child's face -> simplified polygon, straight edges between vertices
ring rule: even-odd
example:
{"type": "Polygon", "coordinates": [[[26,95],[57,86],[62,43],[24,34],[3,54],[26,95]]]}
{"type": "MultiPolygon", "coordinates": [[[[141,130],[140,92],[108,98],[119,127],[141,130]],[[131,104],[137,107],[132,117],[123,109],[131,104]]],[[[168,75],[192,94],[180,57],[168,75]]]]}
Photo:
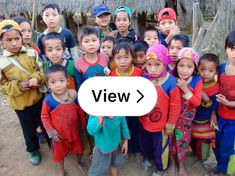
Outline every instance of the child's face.
{"type": "Polygon", "coordinates": [[[215,63],[211,61],[206,60],[202,60],[201,62],[200,60],[200,64],[198,68],[199,75],[201,76],[203,83],[207,83],[214,80],[215,76],[217,72],[217,67],[216,63],[215,63]]]}
{"type": "Polygon", "coordinates": [[[184,59],[180,59],[178,64],[177,65],[177,71],[179,78],[186,80],[191,76],[192,76],[193,73],[195,69],[195,65],[193,60],[192,59],[182,58],[184,59]]]}
{"type": "Polygon", "coordinates": [[[62,45],[61,40],[57,39],[47,39],[49,40],[45,40],[44,42],[45,50],[44,48],[45,52],[45,53],[48,58],[52,63],[53,64],[62,64],[63,60],[64,51],[62,45]]]}
{"type": "Polygon", "coordinates": [[[100,46],[100,43],[98,37],[94,34],[89,34],[91,35],[87,35],[83,37],[82,41],[80,47],[81,45],[81,47],[84,51],[85,52],[88,54],[92,54],[97,53],[98,50],[100,46]]]}
{"type": "Polygon", "coordinates": [[[102,13],[104,14],[99,15],[101,16],[95,17],[95,22],[99,25],[97,26],[103,27],[107,27],[109,25],[111,18],[110,14],[102,13]]]}
{"type": "Polygon", "coordinates": [[[113,42],[111,41],[107,41],[109,40],[106,41],[102,43],[101,44],[100,49],[100,53],[104,54],[110,58],[112,56],[113,42]]]}
{"type": "Polygon", "coordinates": [[[13,53],[18,53],[22,46],[22,36],[21,36],[19,31],[13,30],[8,30],[10,31],[6,31],[3,35],[2,33],[2,42],[1,42],[6,50],[13,53]]]}
{"type": "Polygon", "coordinates": [[[157,78],[161,75],[164,70],[165,72],[165,65],[160,61],[155,59],[151,59],[147,61],[146,62],[146,69],[147,71],[152,77],[157,78]]]}
{"type": "Polygon", "coordinates": [[[234,64],[235,64],[235,46],[232,47],[234,48],[226,48],[226,52],[229,63],[230,62],[234,64]]]}
{"type": "Polygon", "coordinates": [[[23,42],[23,44],[27,44],[31,43],[32,32],[31,25],[27,22],[23,22],[20,24],[22,36],[23,42]]]}
{"type": "Polygon", "coordinates": [[[117,53],[116,54],[114,57],[114,61],[118,69],[123,72],[128,72],[132,64],[133,59],[130,52],[126,53],[127,52],[123,49],[119,49],[121,50],[117,53]]]}
{"type": "Polygon", "coordinates": [[[50,90],[56,95],[61,95],[65,94],[67,89],[68,83],[68,79],[65,75],[64,72],[58,71],[59,72],[54,72],[49,74],[48,76],[47,85],[50,90]]]}
{"type": "Polygon", "coordinates": [[[117,13],[116,16],[115,23],[117,28],[119,32],[124,33],[128,32],[128,29],[131,23],[131,21],[129,19],[127,12],[123,11],[121,11],[117,13]]]}
{"type": "Polygon", "coordinates": [[[146,54],[144,51],[136,51],[135,53],[135,57],[133,61],[135,66],[141,68],[143,68],[141,67],[145,64],[146,54]]]}
{"type": "Polygon", "coordinates": [[[168,46],[169,51],[169,55],[172,57],[174,63],[175,61],[176,63],[176,59],[177,61],[179,51],[183,48],[182,42],[179,40],[172,40],[169,47],[168,46]]]}
{"type": "Polygon", "coordinates": [[[164,34],[166,37],[170,32],[170,30],[174,29],[176,26],[176,22],[174,20],[170,19],[166,19],[159,22],[159,28],[163,35],[164,34]]]}
{"type": "Polygon", "coordinates": [[[155,44],[159,44],[160,42],[156,31],[152,30],[145,32],[144,37],[144,41],[147,42],[147,43],[149,47],[155,44]]]}
{"type": "Polygon", "coordinates": [[[60,19],[60,15],[56,9],[49,8],[44,11],[42,16],[43,20],[46,24],[48,28],[55,28],[59,26],[60,19]]]}

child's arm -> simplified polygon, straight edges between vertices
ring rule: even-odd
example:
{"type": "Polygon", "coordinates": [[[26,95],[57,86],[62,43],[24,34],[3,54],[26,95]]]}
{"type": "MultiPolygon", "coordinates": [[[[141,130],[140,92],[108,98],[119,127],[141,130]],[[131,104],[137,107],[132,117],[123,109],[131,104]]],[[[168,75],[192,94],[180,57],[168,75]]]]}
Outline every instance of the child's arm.
{"type": "Polygon", "coordinates": [[[170,30],[170,32],[166,38],[165,40],[168,45],[169,43],[173,37],[175,35],[180,34],[180,28],[177,26],[174,27],[174,28],[170,30]]]}
{"type": "Polygon", "coordinates": [[[44,127],[49,137],[49,138],[53,138],[54,136],[58,136],[58,134],[56,130],[52,125],[52,123],[50,115],[50,107],[46,104],[48,103],[44,102],[43,103],[41,114],[41,119],[44,127]]]}
{"type": "MultiPolygon", "coordinates": [[[[124,140],[123,141],[122,150],[121,148],[122,155],[126,155],[128,151],[128,140],[130,139],[130,135],[126,120],[126,118],[124,117],[122,117],[121,122],[121,135],[124,140]]],[[[132,118],[131,116],[130,118],[132,118]]]]}
{"type": "Polygon", "coordinates": [[[94,134],[99,132],[103,126],[104,122],[104,118],[100,116],[99,117],[90,115],[88,121],[87,128],[88,132],[90,135],[94,135],[94,134]]]}
{"type": "Polygon", "coordinates": [[[27,81],[21,81],[13,79],[10,81],[8,80],[3,72],[1,72],[0,77],[0,92],[1,92],[7,95],[14,97],[20,96],[24,92],[30,89],[29,85],[29,81],[25,80],[27,81]]]}
{"type": "Polygon", "coordinates": [[[219,94],[215,97],[217,97],[217,101],[222,104],[226,106],[233,107],[235,107],[235,101],[231,101],[227,100],[227,99],[224,95],[220,94],[219,94]]]}
{"type": "Polygon", "coordinates": [[[187,85],[187,81],[180,79],[177,80],[179,88],[184,92],[184,93],[183,97],[196,107],[200,105],[201,104],[202,90],[202,81],[200,80],[196,85],[193,92],[190,91],[187,85]]]}
{"type": "Polygon", "coordinates": [[[175,125],[179,116],[181,109],[181,101],[179,101],[180,99],[180,92],[178,87],[177,86],[170,92],[169,99],[169,103],[170,101],[169,108],[169,116],[168,114],[169,118],[168,117],[166,125],[165,130],[166,134],[168,135],[172,134],[175,127],[175,125]]]}

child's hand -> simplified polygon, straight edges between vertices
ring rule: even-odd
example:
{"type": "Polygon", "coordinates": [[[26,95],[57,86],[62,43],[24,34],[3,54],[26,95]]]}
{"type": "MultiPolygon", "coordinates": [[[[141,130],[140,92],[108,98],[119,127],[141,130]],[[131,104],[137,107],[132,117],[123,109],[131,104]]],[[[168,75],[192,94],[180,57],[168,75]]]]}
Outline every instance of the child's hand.
{"type": "Polygon", "coordinates": [[[121,152],[123,156],[127,154],[128,150],[128,141],[129,140],[125,139],[122,146],[121,152]]]}
{"type": "Polygon", "coordinates": [[[210,100],[209,96],[203,91],[202,92],[202,100],[205,102],[209,102],[210,100]]]}
{"type": "Polygon", "coordinates": [[[55,134],[52,138],[52,141],[56,141],[56,142],[60,141],[60,138],[59,134],[55,134]]]}
{"type": "Polygon", "coordinates": [[[103,116],[99,116],[98,118],[98,122],[101,126],[102,125],[104,120],[103,116]]]}
{"type": "Polygon", "coordinates": [[[210,124],[211,128],[216,129],[218,129],[218,123],[216,115],[214,111],[211,113],[210,122],[210,124]]]}
{"type": "Polygon", "coordinates": [[[173,27],[170,31],[169,35],[171,38],[175,35],[180,34],[180,29],[177,25],[173,27]]]}
{"type": "Polygon", "coordinates": [[[38,87],[38,82],[37,78],[31,78],[29,81],[30,88],[31,87],[38,87]]]}
{"type": "Polygon", "coordinates": [[[179,78],[177,80],[177,84],[181,90],[185,93],[187,93],[188,89],[187,86],[188,84],[186,80],[179,78]]]}
{"type": "Polygon", "coordinates": [[[109,76],[111,72],[111,71],[107,66],[106,68],[105,66],[104,71],[105,76],[109,76]]]}
{"type": "Polygon", "coordinates": [[[173,134],[173,130],[172,130],[165,128],[165,131],[166,135],[170,136],[171,135],[173,134]]]}
{"type": "Polygon", "coordinates": [[[221,103],[222,104],[227,106],[229,103],[229,102],[224,95],[220,94],[217,94],[216,97],[217,102],[221,103]]]}
{"type": "Polygon", "coordinates": [[[28,80],[24,81],[22,81],[19,83],[19,87],[21,91],[25,92],[29,90],[30,88],[30,84],[28,80]]]}

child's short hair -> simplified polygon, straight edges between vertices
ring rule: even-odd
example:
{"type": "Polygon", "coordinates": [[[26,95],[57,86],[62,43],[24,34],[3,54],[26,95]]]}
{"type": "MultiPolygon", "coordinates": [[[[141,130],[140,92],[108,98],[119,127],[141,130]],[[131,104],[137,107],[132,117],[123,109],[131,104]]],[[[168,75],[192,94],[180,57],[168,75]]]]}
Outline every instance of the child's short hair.
{"type": "Polygon", "coordinates": [[[101,43],[103,43],[107,41],[111,41],[113,44],[113,46],[116,42],[116,38],[115,38],[111,36],[105,36],[101,41],[101,43]]]}
{"type": "Polygon", "coordinates": [[[218,71],[219,65],[219,58],[217,57],[218,56],[212,53],[207,53],[203,55],[202,55],[199,60],[198,66],[200,66],[201,62],[201,61],[206,60],[212,62],[216,64],[216,68],[218,71]]]}
{"type": "Polygon", "coordinates": [[[46,71],[46,79],[48,82],[49,76],[51,73],[59,72],[63,72],[66,78],[67,76],[68,78],[68,75],[65,67],[59,64],[57,64],[50,66],[46,71]]]}
{"type": "Polygon", "coordinates": [[[121,12],[122,11],[126,12],[128,16],[129,20],[130,21],[131,21],[132,13],[129,7],[125,6],[120,6],[117,8],[116,9],[114,13],[114,20],[115,22],[117,13],[121,12]]]}
{"type": "Polygon", "coordinates": [[[225,43],[225,49],[228,48],[235,48],[235,30],[234,30],[230,32],[226,38],[225,43]]]}
{"type": "Polygon", "coordinates": [[[145,41],[139,40],[135,41],[133,44],[134,48],[134,52],[140,51],[144,51],[146,53],[148,49],[148,45],[145,41]]]}
{"type": "Polygon", "coordinates": [[[19,24],[19,25],[24,22],[26,22],[30,24],[31,27],[31,22],[29,20],[22,16],[17,16],[11,19],[13,20],[19,24]]]}
{"type": "Polygon", "coordinates": [[[129,42],[123,41],[119,41],[121,42],[117,42],[116,45],[115,44],[112,50],[112,54],[113,58],[117,53],[119,53],[121,49],[124,49],[126,53],[130,53],[133,59],[134,57],[134,52],[132,47],[129,42]]]}
{"type": "MultiPolygon", "coordinates": [[[[158,39],[159,37],[159,33],[158,29],[153,26],[149,26],[145,28],[140,34],[140,40],[144,41],[145,33],[149,31],[155,31],[157,33],[158,39]]],[[[159,40],[160,40],[161,39],[159,39],[159,40]]]]}
{"type": "Polygon", "coordinates": [[[56,32],[52,32],[47,34],[42,38],[42,44],[44,52],[45,50],[45,41],[48,40],[53,39],[57,39],[61,41],[61,44],[63,48],[63,50],[65,50],[65,46],[63,38],[61,34],[56,32]]]}
{"type": "Polygon", "coordinates": [[[99,33],[98,31],[95,27],[87,25],[86,26],[82,26],[79,30],[78,35],[77,34],[79,44],[81,44],[82,41],[84,37],[85,36],[93,34],[95,34],[99,40],[99,33]]]}
{"type": "Polygon", "coordinates": [[[45,7],[44,5],[41,11],[41,15],[43,15],[43,14],[46,9],[50,9],[50,8],[54,10],[57,10],[60,15],[61,13],[61,11],[58,5],[54,3],[48,3],[50,4],[46,4],[45,7]]]}
{"type": "Polygon", "coordinates": [[[189,40],[188,36],[187,36],[183,34],[176,34],[178,35],[174,35],[170,41],[169,44],[170,47],[172,40],[178,41],[177,40],[181,42],[184,48],[185,47],[189,47],[189,40]]]}

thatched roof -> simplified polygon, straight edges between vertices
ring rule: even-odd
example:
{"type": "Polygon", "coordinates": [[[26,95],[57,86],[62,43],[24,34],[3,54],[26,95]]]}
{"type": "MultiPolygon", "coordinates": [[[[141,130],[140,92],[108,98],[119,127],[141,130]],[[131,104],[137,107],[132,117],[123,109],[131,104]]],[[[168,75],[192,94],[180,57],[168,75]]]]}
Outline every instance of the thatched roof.
{"type": "MultiPolygon", "coordinates": [[[[43,5],[49,3],[54,3],[58,4],[62,11],[65,11],[69,13],[80,12],[86,13],[90,11],[93,7],[95,5],[102,3],[104,3],[108,5],[112,11],[120,5],[125,5],[129,6],[132,11],[133,12],[140,13],[144,12],[144,11],[148,13],[159,12],[159,10],[165,6],[165,0],[36,0],[36,15],[40,14],[40,11],[43,5]]],[[[33,0],[9,0],[7,1],[6,2],[6,7],[9,14],[12,14],[21,12],[32,11],[32,6],[33,0]]]]}

